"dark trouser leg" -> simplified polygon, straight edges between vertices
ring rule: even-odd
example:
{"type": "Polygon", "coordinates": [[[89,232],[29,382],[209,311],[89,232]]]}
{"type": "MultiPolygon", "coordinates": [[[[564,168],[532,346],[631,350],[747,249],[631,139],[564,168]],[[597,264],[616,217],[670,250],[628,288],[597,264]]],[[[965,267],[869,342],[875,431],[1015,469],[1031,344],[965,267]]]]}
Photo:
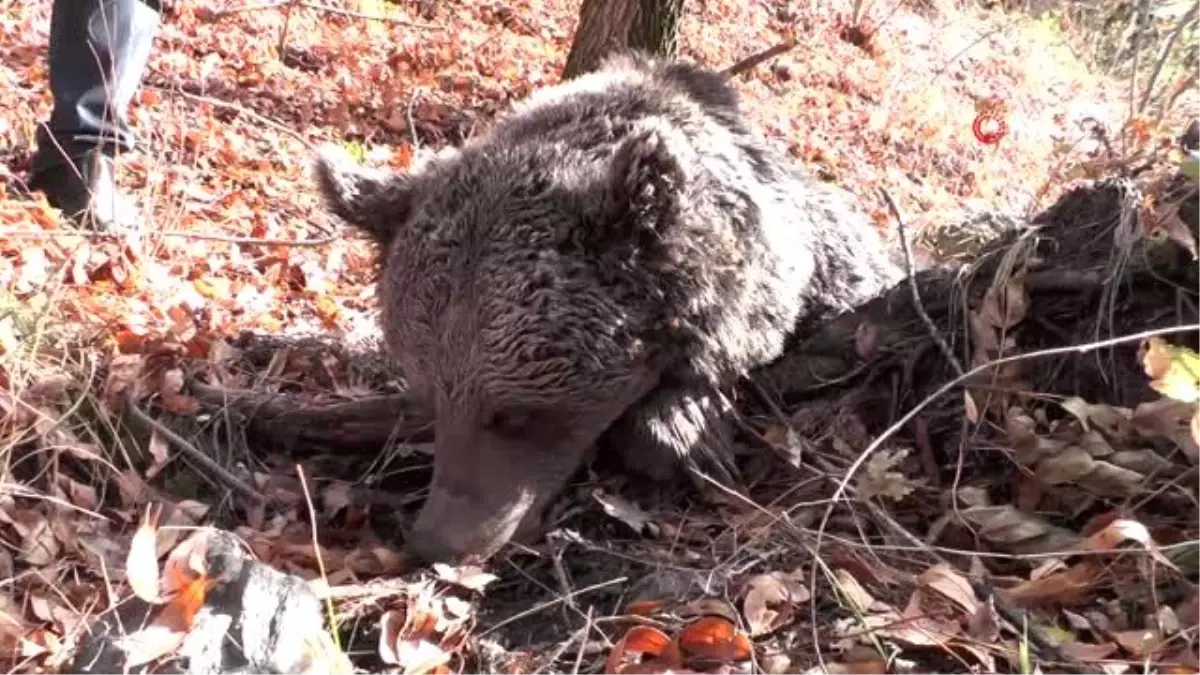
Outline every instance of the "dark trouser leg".
{"type": "Polygon", "coordinates": [[[49,74],[54,106],[49,122],[38,129],[38,148],[33,161],[30,186],[44,191],[50,203],[70,216],[89,213],[99,226],[106,226],[119,217],[111,159],[118,151],[133,149],[136,139],[126,120],[128,107],[141,82],[161,17],[156,5],[142,0],[54,0],[49,49],[49,74]]]}

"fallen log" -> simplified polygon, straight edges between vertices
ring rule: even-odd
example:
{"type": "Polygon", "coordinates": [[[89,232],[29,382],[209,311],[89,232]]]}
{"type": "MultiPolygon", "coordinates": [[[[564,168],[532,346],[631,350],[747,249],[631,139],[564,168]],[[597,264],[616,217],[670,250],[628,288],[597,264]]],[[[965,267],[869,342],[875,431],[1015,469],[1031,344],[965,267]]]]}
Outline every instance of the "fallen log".
{"type": "Polygon", "coordinates": [[[336,448],[349,452],[376,452],[391,440],[401,439],[409,443],[418,444],[433,442],[432,423],[428,415],[424,415],[409,395],[402,393],[331,403],[314,403],[294,394],[222,389],[194,381],[191,391],[196,400],[207,408],[232,410],[249,423],[251,430],[275,447],[292,452],[302,448],[336,448]]]}
{"type": "MultiPolygon", "coordinates": [[[[1081,344],[1125,334],[1197,324],[1197,267],[1184,241],[1142,236],[1139,190],[1128,179],[1111,179],[1073,189],[1043,213],[985,246],[969,262],[930,267],[854,311],[818,326],[802,326],[783,357],[752,375],[745,390],[752,396],[766,392],[788,410],[806,400],[823,399],[857,411],[869,428],[876,431],[956,376],[959,369],[993,359],[1046,348],[1081,344]],[[956,357],[957,366],[938,347],[941,340],[956,357]],[[915,305],[909,283],[915,283],[922,305],[915,305]],[[925,313],[938,333],[934,335],[921,313],[925,313]]],[[[197,382],[193,387],[194,396],[210,413],[235,411],[256,443],[280,450],[370,454],[395,441],[424,444],[432,442],[432,419],[404,392],[319,404],[306,395],[223,389],[197,382]]],[[[1151,394],[1135,357],[1138,343],[1132,342],[1025,367],[1003,369],[1004,382],[987,384],[988,374],[970,380],[974,388],[1017,387],[1029,392],[1068,394],[1104,391],[1103,398],[1114,405],[1133,405],[1151,394]]],[[[962,416],[961,395],[928,411],[928,420],[962,416]]],[[[383,358],[373,351],[353,353],[328,341],[321,343],[348,358],[379,362],[383,358]]],[[[279,344],[279,338],[247,336],[243,345],[279,344]]],[[[1196,235],[1195,210],[1189,210],[1192,241],[1196,235]]],[[[1197,343],[1195,331],[1174,337],[1197,343]]]]}

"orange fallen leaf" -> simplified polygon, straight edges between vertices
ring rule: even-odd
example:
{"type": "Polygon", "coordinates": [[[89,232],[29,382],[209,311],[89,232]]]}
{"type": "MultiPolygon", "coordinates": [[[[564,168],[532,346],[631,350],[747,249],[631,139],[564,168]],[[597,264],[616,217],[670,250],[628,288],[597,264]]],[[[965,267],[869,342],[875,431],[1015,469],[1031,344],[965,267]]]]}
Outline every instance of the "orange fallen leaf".
{"type": "MultiPolygon", "coordinates": [[[[208,591],[212,584],[211,580],[204,574],[197,577],[174,580],[173,585],[180,589],[167,606],[176,608],[183,621],[183,625],[190,628],[194,621],[195,616],[204,604],[208,591]]],[[[175,570],[181,572],[182,568],[175,566],[175,570]]]]}
{"type": "Polygon", "coordinates": [[[725,662],[731,662],[747,660],[752,656],[752,646],[748,637],[738,630],[734,624],[726,619],[714,616],[704,616],[689,625],[679,634],[678,641],[680,649],[687,654],[701,659],[725,662]]]}
{"type": "Polygon", "coordinates": [[[659,629],[648,626],[634,626],[614,646],[606,660],[604,672],[611,674],[642,672],[662,672],[678,668],[681,662],[678,645],[659,629]],[[639,661],[642,656],[654,657],[649,663],[639,661]],[[648,667],[652,670],[639,671],[638,667],[648,667]]]}

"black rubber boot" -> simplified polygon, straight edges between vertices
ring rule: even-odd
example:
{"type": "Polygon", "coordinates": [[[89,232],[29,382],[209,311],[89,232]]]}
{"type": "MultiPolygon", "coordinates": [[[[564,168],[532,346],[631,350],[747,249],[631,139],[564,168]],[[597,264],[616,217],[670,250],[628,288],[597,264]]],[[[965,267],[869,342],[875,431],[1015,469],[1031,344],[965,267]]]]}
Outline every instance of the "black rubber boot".
{"type": "Polygon", "coordinates": [[[54,0],[49,45],[49,75],[54,107],[48,124],[39,126],[29,186],[45,193],[50,204],[81,224],[98,229],[133,226],[139,215],[115,187],[113,157],[120,151],[132,150],[137,140],[127,122],[127,109],[141,82],[161,17],[157,3],[143,0],[54,0]]]}

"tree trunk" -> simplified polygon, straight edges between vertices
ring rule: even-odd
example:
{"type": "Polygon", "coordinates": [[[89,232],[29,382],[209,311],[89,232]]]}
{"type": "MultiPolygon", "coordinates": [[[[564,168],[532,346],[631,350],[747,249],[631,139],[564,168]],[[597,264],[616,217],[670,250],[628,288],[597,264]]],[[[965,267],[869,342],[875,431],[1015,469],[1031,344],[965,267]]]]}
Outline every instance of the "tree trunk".
{"type": "Polygon", "coordinates": [[[628,49],[636,49],[662,56],[675,56],[678,43],[679,26],[684,0],[583,0],[577,31],[564,68],[563,79],[570,79],[595,69],[604,58],[612,53],[628,49]]]}

